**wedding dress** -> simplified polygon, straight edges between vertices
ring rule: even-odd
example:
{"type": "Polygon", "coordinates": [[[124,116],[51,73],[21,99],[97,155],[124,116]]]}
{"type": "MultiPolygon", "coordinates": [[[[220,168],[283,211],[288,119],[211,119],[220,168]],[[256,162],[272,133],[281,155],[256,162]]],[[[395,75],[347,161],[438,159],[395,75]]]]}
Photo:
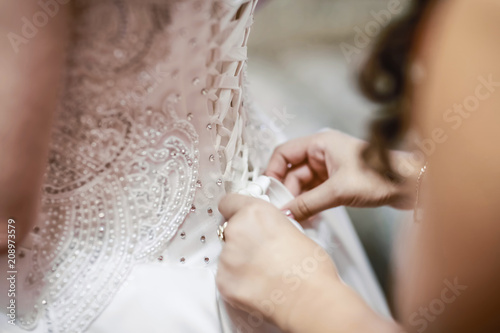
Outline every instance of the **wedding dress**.
{"type": "MultiPolygon", "coordinates": [[[[52,138],[39,219],[27,239],[16,247],[16,326],[9,325],[2,314],[0,332],[48,332],[59,333],[86,332],[275,332],[271,325],[258,323],[224,304],[217,293],[214,280],[221,244],[216,235],[217,227],[224,222],[216,206],[225,193],[243,190],[262,171],[275,143],[270,141],[266,127],[246,95],[245,76],[247,53],[246,44],[253,18],[256,0],[74,0],[76,11],[74,39],[70,49],[65,89],[60,101],[52,138]]],[[[335,260],[342,278],[351,285],[379,312],[388,314],[385,303],[356,236],[344,211],[336,208],[315,225],[316,235],[335,260]]],[[[1,292],[2,312],[6,311],[6,292],[1,292]]],[[[2,279],[1,290],[7,290],[6,279],[2,279]]]]}

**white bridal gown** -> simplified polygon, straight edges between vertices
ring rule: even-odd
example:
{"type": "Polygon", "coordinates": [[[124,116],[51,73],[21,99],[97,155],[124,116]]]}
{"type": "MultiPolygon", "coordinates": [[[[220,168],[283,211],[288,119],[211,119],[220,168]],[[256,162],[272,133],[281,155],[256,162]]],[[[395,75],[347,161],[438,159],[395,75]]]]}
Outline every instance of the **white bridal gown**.
{"type": "MultiPolygon", "coordinates": [[[[75,0],[76,13],[73,43],[70,49],[66,82],[54,128],[39,220],[26,241],[17,245],[16,326],[9,325],[2,314],[0,332],[46,332],[61,333],[86,332],[183,332],[272,332],[273,328],[243,314],[229,316],[217,293],[214,278],[221,245],[216,234],[217,227],[224,222],[217,209],[218,200],[227,192],[241,190],[262,170],[274,144],[269,135],[269,129],[258,119],[245,93],[246,44],[252,23],[256,0],[75,0]]],[[[337,263],[341,277],[356,289],[379,312],[387,314],[385,303],[357,238],[344,211],[338,208],[326,213],[315,229],[337,263]]],[[[1,292],[2,312],[6,312],[7,292],[1,292]]],[[[7,291],[6,279],[1,278],[0,286],[7,291]]],[[[7,267],[3,256],[2,267],[7,267]]]]}

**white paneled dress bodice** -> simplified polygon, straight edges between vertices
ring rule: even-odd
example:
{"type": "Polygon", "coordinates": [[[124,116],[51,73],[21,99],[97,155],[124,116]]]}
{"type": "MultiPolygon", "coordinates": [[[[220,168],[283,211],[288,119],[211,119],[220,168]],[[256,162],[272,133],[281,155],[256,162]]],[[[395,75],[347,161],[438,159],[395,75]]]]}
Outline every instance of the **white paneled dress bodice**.
{"type": "MultiPolygon", "coordinates": [[[[8,325],[2,313],[0,332],[18,333],[30,330],[37,333],[170,332],[190,333],[275,332],[272,327],[241,314],[228,316],[231,311],[219,300],[214,279],[221,244],[215,232],[223,220],[217,209],[219,199],[226,193],[240,190],[257,177],[274,146],[271,130],[259,119],[245,93],[246,46],[256,4],[256,0],[74,0],[74,31],[68,59],[66,82],[56,116],[38,221],[27,239],[17,246],[17,326],[8,325]]],[[[357,290],[375,309],[387,314],[387,308],[356,236],[344,211],[338,208],[317,228],[343,279],[357,290]]],[[[1,293],[0,300],[4,312],[7,293],[1,293]]],[[[0,287],[5,290],[6,279],[1,278],[0,287]]]]}
{"type": "MultiPolygon", "coordinates": [[[[44,329],[55,333],[78,332],[92,328],[92,324],[113,301],[120,288],[126,289],[128,279],[134,278],[134,268],[143,265],[168,269],[178,266],[213,272],[221,246],[215,231],[222,220],[216,205],[226,190],[235,191],[245,186],[251,170],[259,167],[256,159],[249,163],[249,154],[258,155],[246,140],[252,128],[259,128],[246,115],[244,76],[247,54],[246,45],[256,1],[202,0],[129,0],[82,0],[74,3],[76,15],[74,36],[69,56],[66,84],[54,128],[39,220],[28,240],[20,247],[18,286],[19,292],[18,327],[44,329]]],[[[180,305],[180,301],[173,296],[162,301],[180,305]]],[[[167,279],[155,289],[173,283],[167,279]]],[[[215,329],[207,327],[206,333],[215,329]]]]}

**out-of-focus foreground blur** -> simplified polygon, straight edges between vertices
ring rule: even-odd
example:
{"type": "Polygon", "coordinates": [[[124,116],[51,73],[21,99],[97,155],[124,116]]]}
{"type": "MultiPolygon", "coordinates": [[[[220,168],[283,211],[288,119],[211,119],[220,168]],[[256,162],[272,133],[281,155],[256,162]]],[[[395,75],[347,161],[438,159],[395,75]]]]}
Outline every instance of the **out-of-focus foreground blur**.
{"type": "MultiPolygon", "coordinates": [[[[400,3],[403,7],[408,4],[407,0],[271,0],[262,4],[256,14],[255,21],[249,43],[249,73],[250,89],[256,102],[273,117],[273,112],[287,112],[286,120],[279,125],[289,138],[307,135],[326,127],[331,127],[361,138],[366,138],[368,123],[376,108],[362,97],[356,86],[356,74],[363,57],[368,52],[383,25],[397,17],[394,5],[400,3]]],[[[361,238],[366,251],[383,288],[387,293],[390,273],[389,261],[396,228],[404,218],[405,213],[385,207],[374,209],[348,209],[349,214],[361,238]]]]}

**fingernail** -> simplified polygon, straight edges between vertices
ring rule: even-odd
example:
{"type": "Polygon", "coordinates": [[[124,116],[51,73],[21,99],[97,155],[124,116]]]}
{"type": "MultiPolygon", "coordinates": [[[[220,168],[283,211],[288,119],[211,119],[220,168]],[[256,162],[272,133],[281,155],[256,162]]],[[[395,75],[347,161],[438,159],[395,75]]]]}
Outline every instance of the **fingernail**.
{"type": "Polygon", "coordinates": [[[287,209],[285,209],[281,211],[287,216],[287,217],[295,220],[295,218],[291,210],[287,209]]]}

